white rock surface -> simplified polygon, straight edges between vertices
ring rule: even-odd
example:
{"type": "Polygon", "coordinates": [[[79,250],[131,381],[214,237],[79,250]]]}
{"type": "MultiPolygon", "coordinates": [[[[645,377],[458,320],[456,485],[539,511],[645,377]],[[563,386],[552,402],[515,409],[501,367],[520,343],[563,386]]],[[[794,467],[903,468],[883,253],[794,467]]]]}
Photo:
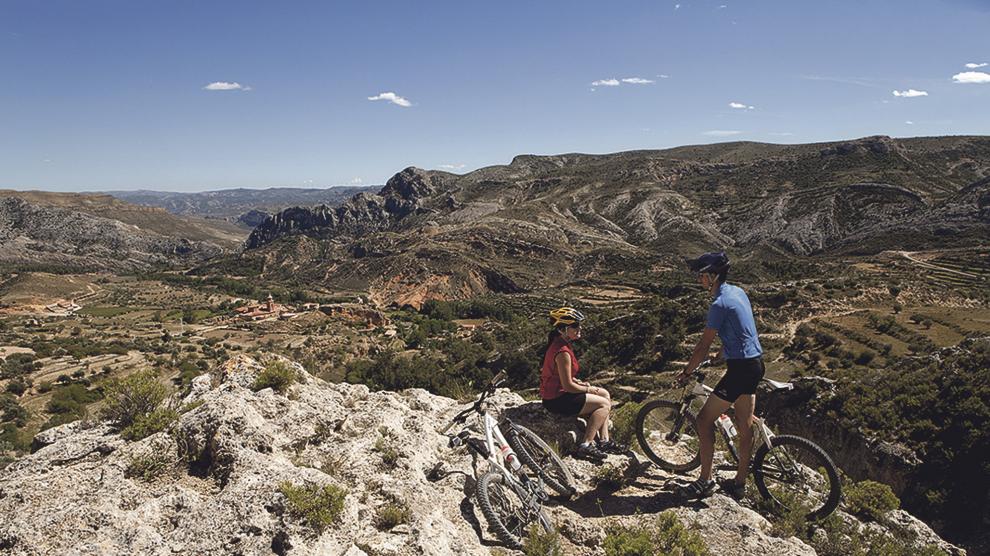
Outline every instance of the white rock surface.
{"type": "MultiPolygon", "coordinates": [[[[438,430],[464,405],[417,389],[400,392],[371,392],[363,385],[329,384],[306,374],[297,364],[301,379],[284,396],[269,389],[254,392],[248,388],[264,364],[242,355],[206,376],[197,378],[185,403],[195,407],[182,416],[172,433],[160,433],[136,442],[123,441],[108,425],[73,423],[39,434],[36,452],[15,462],[0,473],[0,553],[18,555],[93,555],[116,554],[181,555],[207,554],[376,555],[483,555],[509,552],[498,546],[472,496],[475,474],[469,454],[451,450],[438,430]],[[342,486],[347,492],[341,521],[319,533],[289,514],[279,485],[284,482],[342,486]],[[412,510],[410,522],[382,532],[375,527],[377,510],[392,500],[401,500],[412,510]],[[148,480],[127,473],[134,461],[156,460],[168,463],[168,470],[148,480]],[[385,464],[376,445],[380,440],[400,454],[394,468],[385,464]],[[439,460],[444,462],[444,477],[432,481],[426,476],[439,460]]],[[[613,522],[642,522],[669,508],[702,533],[714,554],[812,555],[815,551],[798,540],[772,537],[767,519],[721,495],[687,506],[672,493],[678,479],[652,468],[636,475],[628,486],[613,494],[591,486],[592,465],[567,458],[579,482],[579,495],[569,502],[552,502],[549,511],[563,533],[566,554],[603,554],[604,527],[613,522]]],[[[574,424],[552,420],[518,396],[502,389],[492,399],[492,411],[509,408],[506,414],[564,446],[574,424]]],[[[612,465],[629,466],[627,457],[610,456],[612,465]]]]}

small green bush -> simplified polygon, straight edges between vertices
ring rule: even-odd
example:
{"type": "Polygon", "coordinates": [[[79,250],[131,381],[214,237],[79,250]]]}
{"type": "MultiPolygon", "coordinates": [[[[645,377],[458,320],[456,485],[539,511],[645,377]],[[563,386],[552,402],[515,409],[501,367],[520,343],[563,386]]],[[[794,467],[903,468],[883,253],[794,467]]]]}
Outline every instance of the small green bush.
{"type": "Polygon", "coordinates": [[[609,527],[603,544],[606,556],[651,556],[657,554],[684,556],[706,556],[710,554],[708,548],[700,534],[687,528],[672,511],[663,511],[653,523],[630,527],[615,526],[609,527]]]}
{"type": "Polygon", "coordinates": [[[121,437],[127,440],[139,440],[147,437],[153,434],[169,429],[179,418],[179,413],[173,409],[163,408],[159,408],[150,413],[138,416],[132,424],[121,431],[121,437]]]}
{"type": "Polygon", "coordinates": [[[157,380],[157,376],[153,370],[148,369],[133,374],[124,378],[110,381],[105,389],[106,404],[102,411],[103,417],[113,422],[118,426],[125,429],[141,419],[145,419],[150,414],[156,411],[169,395],[169,387],[157,380]]]}
{"type": "Polygon", "coordinates": [[[284,394],[290,386],[296,382],[297,378],[297,371],[290,365],[283,361],[278,360],[268,363],[264,369],[259,373],[251,387],[255,391],[259,391],[267,388],[271,388],[280,394],[284,394]]]}
{"type": "Polygon", "coordinates": [[[599,487],[610,490],[617,490],[623,487],[626,481],[622,471],[619,467],[610,464],[606,464],[595,468],[592,474],[592,481],[599,487]]]}
{"type": "Polygon", "coordinates": [[[381,456],[383,464],[390,468],[395,466],[400,456],[400,453],[388,439],[383,436],[376,441],[374,448],[381,456]]]}
{"type": "Polygon", "coordinates": [[[169,469],[171,463],[164,451],[154,451],[149,454],[135,456],[130,459],[125,471],[125,477],[132,478],[138,478],[146,482],[149,482],[162,475],[169,469]]]}
{"type": "Polygon", "coordinates": [[[287,481],[280,485],[279,490],[286,499],[288,512],[293,516],[302,519],[311,527],[319,532],[339,520],[343,510],[346,491],[339,487],[332,485],[319,486],[315,485],[296,486],[287,481]]]}
{"type": "Polygon", "coordinates": [[[411,512],[408,506],[404,503],[400,501],[386,503],[378,510],[376,520],[376,527],[380,530],[385,531],[390,530],[396,526],[402,524],[409,523],[411,516],[411,512]]]}
{"type": "Polygon", "coordinates": [[[881,520],[885,514],[899,507],[900,501],[888,485],[874,481],[866,480],[852,485],[846,488],[845,500],[848,511],[853,514],[876,521],[881,520]]]}
{"type": "Polygon", "coordinates": [[[603,546],[606,556],[651,556],[655,554],[651,532],[642,527],[623,527],[618,525],[607,528],[603,546]]]}
{"type": "Polygon", "coordinates": [[[662,554],[681,554],[685,556],[699,556],[709,554],[708,548],[700,534],[687,528],[683,524],[672,511],[664,511],[657,517],[656,524],[655,548],[662,554]]]}
{"type": "Polygon", "coordinates": [[[633,441],[635,434],[635,424],[636,418],[643,404],[634,402],[627,402],[617,409],[611,416],[612,425],[611,436],[613,440],[620,444],[627,446],[633,445],[633,441]]]}
{"type": "Polygon", "coordinates": [[[524,540],[523,551],[526,556],[563,556],[563,550],[559,531],[555,528],[547,531],[537,524],[533,524],[528,528],[526,540],[524,540]]]}

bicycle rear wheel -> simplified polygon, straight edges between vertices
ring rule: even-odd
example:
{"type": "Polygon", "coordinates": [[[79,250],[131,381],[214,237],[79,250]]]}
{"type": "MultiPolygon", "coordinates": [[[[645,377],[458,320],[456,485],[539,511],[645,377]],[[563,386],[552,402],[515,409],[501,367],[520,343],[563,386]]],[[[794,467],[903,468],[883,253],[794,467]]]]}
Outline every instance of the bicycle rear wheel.
{"type": "Polygon", "coordinates": [[[576,491],[573,485],[573,476],[558,454],[534,432],[525,427],[513,424],[506,439],[520,459],[520,461],[541,478],[543,482],[560,495],[568,498],[574,495],[576,491]]]}
{"type": "Polygon", "coordinates": [[[479,506],[491,529],[502,543],[513,549],[521,549],[529,526],[534,521],[538,521],[546,531],[550,530],[549,519],[540,505],[531,508],[505,481],[505,477],[501,473],[492,471],[485,474],[478,481],[476,494],[479,506]]]}
{"type": "Polygon", "coordinates": [[[657,465],[666,470],[680,472],[692,470],[700,465],[700,446],[699,439],[695,426],[696,415],[691,411],[682,412],[680,403],[667,400],[655,400],[643,405],[636,419],[636,433],[639,444],[646,456],[657,465]]]}
{"type": "Polygon", "coordinates": [[[838,506],[841,495],[841,485],[836,467],[824,450],[807,439],[789,435],[778,435],[771,438],[772,449],[762,445],[754,457],[753,466],[754,479],[761,495],[782,509],[807,512],[805,517],[810,520],[820,520],[830,515],[838,506]]]}

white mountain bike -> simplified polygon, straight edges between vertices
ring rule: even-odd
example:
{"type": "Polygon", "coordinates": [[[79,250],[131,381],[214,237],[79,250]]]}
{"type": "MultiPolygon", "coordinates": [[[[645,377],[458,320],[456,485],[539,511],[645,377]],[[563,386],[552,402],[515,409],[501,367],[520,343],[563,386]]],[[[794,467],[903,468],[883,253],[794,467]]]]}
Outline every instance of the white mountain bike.
{"type": "Polygon", "coordinates": [[[478,425],[483,435],[483,439],[473,435],[473,431],[467,428],[455,435],[449,435],[451,448],[465,447],[488,462],[488,469],[477,481],[476,496],[478,504],[493,531],[502,542],[513,548],[520,549],[528,527],[533,523],[537,523],[548,532],[552,526],[542,506],[548,498],[544,484],[563,496],[571,496],[574,492],[572,475],[557,454],[532,431],[504,417],[500,423],[487,413],[486,399],[504,381],[505,373],[499,373],[471,407],[458,414],[440,433],[445,434],[456,424],[464,424],[472,413],[478,414],[478,425]],[[523,464],[533,473],[532,477],[522,471],[523,464]]]}
{"type": "MultiPolygon", "coordinates": [[[[753,457],[750,464],[757,488],[763,497],[781,508],[792,509],[801,508],[811,520],[824,519],[837,508],[841,495],[841,485],[837,469],[829,456],[822,448],[805,438],[792,435],[774,435],[762,417],[754,417],[754,436],[753,457]]],[[[714,390],[703,383],[707,374],[696,370],[693,374],[695,384],[689,389],[685,388],[680,400],[656,399],[644,404],[636,418],[636,435],[643,453],[656,464],[666,470],[684,473],[700,466],[700,441],[696,428],[696,409],[692,408],[693,401],[705,401],[714,390]]],[[[733,442],[736,432],[729,416],[722,413],[715,426],[734,462],[738,462],[737,449],[733,442]]],[[[792,384],[763,379],[773,390],[793,389],[792,384]]],[[[698,368],[706,366],[711,362],[706,360],[698,368]]]]}

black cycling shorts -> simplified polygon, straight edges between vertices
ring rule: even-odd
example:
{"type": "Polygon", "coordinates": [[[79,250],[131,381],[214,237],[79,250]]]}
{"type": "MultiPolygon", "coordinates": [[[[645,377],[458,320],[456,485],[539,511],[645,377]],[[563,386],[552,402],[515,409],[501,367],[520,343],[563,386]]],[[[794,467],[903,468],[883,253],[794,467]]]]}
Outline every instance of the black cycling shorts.
{"type": "Polygon", "coordinates": [[[715,387],[714,394],[723,400],[734,403],[740,395],[755,394],[758,385],[765,373],[765,366],[761,356],[748,359],[726,359],[727,371],[715,387]]]}
{"type": "Polygon", "coordinates": [[[543,399],[542,402],[544,407],[552,413],[564,416],[575,416],[579,415],[585,404],[587,393],[572,393],[564,392],[559,397],[551,399],[543,399]]]}

